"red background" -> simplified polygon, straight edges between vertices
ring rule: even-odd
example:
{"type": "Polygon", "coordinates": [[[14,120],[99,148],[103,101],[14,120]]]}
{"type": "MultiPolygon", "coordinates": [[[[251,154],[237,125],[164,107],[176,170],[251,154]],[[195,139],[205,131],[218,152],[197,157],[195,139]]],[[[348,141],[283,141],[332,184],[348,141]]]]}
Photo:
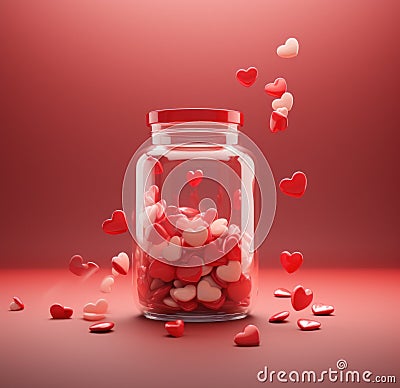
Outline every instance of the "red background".
{"type": "Polygon", "coordinates": [[[101,229],[101,222],[121,205],[121,185],[126,165],[137,147],[150,135],[145,123],[145,115],[149,110],[170,107],[223,107],[241,110],[245,116],[244,132],[257,142],[269,161],[277,181],[300,169],[308,174],[309,186],[304,198],[298,200],[278,194],[276,221],[262,250],[262,265],[278,265],[279,252],[286,249],[303,251],[307,266],[398,266],[398,162],[399,132],[395,113],[399,81],[398,19],[400,3],[396,1],[215,1],[90,1],[86,0],[58,1],[47,0],[25,1],[3,0],[0,4],[0,114],[1,222],[0,265],[4,267],[64,266],[75,252],[105,265],[116,252],[130,248],[129,236],[106,236],[101,229]],[[263,92],[264,85],[279,76],[284,76],[295,99],[288,130],[273,135],[268,129],[271,99],[263,92]],[[259,71],[258,82],[248,90],[235,81],[235,70],[255,65],[259,71]],[[274,51],[291,35],[300,41],[300,55],[294,59],[280,59],[274,51]]]}

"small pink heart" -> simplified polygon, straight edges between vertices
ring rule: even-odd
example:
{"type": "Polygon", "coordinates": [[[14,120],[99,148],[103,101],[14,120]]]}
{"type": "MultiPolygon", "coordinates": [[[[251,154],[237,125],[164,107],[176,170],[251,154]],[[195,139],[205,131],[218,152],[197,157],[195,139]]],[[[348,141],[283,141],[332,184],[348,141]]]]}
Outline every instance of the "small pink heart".
{"type": "Polygon", "coordinates": [[[281,180],[279,184],[279,188],[283,193],[293,197],[299,198],[302,197],[305,192],[307,185],[307,179],[305,173],[298,171],[293,174],[291,178],[286,178],[281,180]]]}
{"type": "Polygon", "coordinates": [[[281,263],[283,267],[288,273],[292,273],[294,272],[302,265],[303,261],[303,255],[299,252],[290,253],[287,251],[285,251],[281,253],[280,258],[281,263]]]}
{"type": "Polygon", "coordinates": [[[317,321],[306,319],[299,319],[297,322],[298,327],[302,330],[305,331],[310,331],[319,329],[321,327],[321,323],[317,321]]]}
{"type": "Polygon", "coordinates": [[[198,169],[199,170],[194,171],[194,172],[190,170],[190,171],[187,172],[187,176],[186,177],[188,182],[190,186],[194,187],[198,186],[201,182],[203,178],[203,171],[198,169]]]}
{"type": "Polygon", "coordinates": [[[299,44],[296,38],[290,38],[286,40],[285,44],[282,45],[277,48],[277,55],[283,58],[292,58],[297,56],[298,54],[299,48],[299,44]]]}
{"type": "Polygon", "coordinates": [[[108,304],[107,300],[103,299],[99,299],[94,303],[88,303],[84,306],[83,311],[85,313],[99,314],[103,314],[107,313],[108,308],[108,304]]]}
{"type": "Polygon", "coordinates": [[[241,346],[259,346],[260,344],[260,334],[258,328],[254,325],[248,325],[244,328],[243,332],[238,333],[234,338],[234,341],[236,345],[241,346]]]}
{"type": "Polygon", "coordinates": [[[113,212],[111,219],[108,219],[103,222],[102,227],[103,231],[109,234],[120,234],[125,233],[128,229],[128,228],[125,215],[123,211],[121,210],[117,210],[113,212]]]}
{"type": "Polygon", "coordinates": [[[301,285],[297,285],[292,292],[291,298],[291,302],[293,307],[296,311],[299,311],[304,309],[308,306],[309,306],[312,301],[313,297],[313,293],[312,290],[308,289],[303,289],[305,288],[301,285]]]}
{"type": "Polygon", "coordinates": [[[258,72],[257,68],[253,67],[249,67],[247,70],[243,69],[239,69],[236,73],[236,78],[243,86],[248,87],[252,86],[255,82],[257,78],[258,74],[258,72]]]}

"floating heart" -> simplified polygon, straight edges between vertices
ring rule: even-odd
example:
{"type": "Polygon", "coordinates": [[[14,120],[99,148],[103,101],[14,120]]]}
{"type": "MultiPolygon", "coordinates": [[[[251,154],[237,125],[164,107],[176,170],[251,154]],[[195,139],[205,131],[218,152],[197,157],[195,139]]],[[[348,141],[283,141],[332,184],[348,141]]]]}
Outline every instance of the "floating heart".
{"type": "Polygon", "coordinates": [[[291,296],[291,292],[288,290],[284,288],[279,288],[274,291],[274,295],[275,297],[286,298],[290,298],[291,296]]]}
{"type": "Polygon", "coordinates": [[[173,236],[168,243],[168,244],[162,251],[163,256],[167,261],[172,262],[178,261],[181,257],[182,253],[181,238],[178,236],[173,236]]]}
{"type": "Polygon", "coordinates": [[[276,132],[285,130],[287,128],[288,124],[288,118],[284,115],[283,114],[278,112],[279,111],[274,111],[271,113],[270,120],[270,129],[272,133],[276,133],[276,132]]]}
{"type": "Polygon", "coordinates": [[[128,271],[129,271],[130,263],[128,255],[124,252],[121,252],[116,256],[112,258],[112,266],[114,270],[123,275],[127,275],[128,271]]]}
{"type": "Polygon", "coordinates": [[[286,178],[280,181],[279,185],[280,189],[283,193],[293,197],[300,198],[305,192],[307,185],[307,179],[305,174],[300,171],[296,171],[292,176],[292,178],[286,178]]]}
{"type": "Polygon", "coordinates": [[[299,48],[299,44],[296,38],[290,38],[286,40],[285,44],[278,47],[277,50],[277,55],[283,58],[292,58],[297,56],[298,54],[299,48]]]}
{"type": "Polygon", "coordinates": [[[313,292],[309,289],[304,289],[304,287],[300,285],[299,285],[294,288],[294,289],[291,296],[291,301],[293,308],[297,311],[303,310],[304,309],[312,302],[313,296],[313,292]]]}
{"type": "Polygon", "coordinates": [[[278,313],[277,313],[273,315],[269,318],[269,322],[272,323],[276,323],[285,321],[289,316],[290,315],[289,311],[283,311],[278,313]]]}
{"type": "Polygon", "coordinates": [[[200,279],[202,275],[202,267],[178,267],[176,270],[176,275],[181,281],[186,282],[197,283],[200,279]]]}
{"type": "Polygon", "coordinates": [[[274,97],[279,98],[287,91],[287,84],[285,79],[283,78],[277,78],[273,83],[269,83],[265,85],[265,92],[270,95],[274,97]]]}
{"type": "Polygon", "coordinates": [[[78,276],[83,276],[83,275],[96,272],[99,268],[99,267],[96,263],[92,262],[85,263],[83,262],[83,258],[79,255],[75,255],[70,259],[69,266],[69,270],[74,274],[78,276]]]}
{"type": "Polygon", "coordinates": [[[249,67],[247,70],[243,69],[239,69],[236,73],[236,78],[243,86],[248,87],[252,86],[255,82],[257,78],[258,74],[258,72],[257,68],[253,67],[249,67]]]}
{"type": "Polygon", "coordinates": [[[184,322],[181,320],[178,320],[174,321],[170,321],[165,323],[165,329],[167,330],[168,334],[174,337],[179,337],[183,336],[184,332],[184,322]]]}
{"type": "Polygon", "coordinates": [[[292,273],[294,272],[302,265],[303,261],[303,255],[299,252],[290,253],[287,251],[285,251],[281,253],[280,258],[281,263],[283,267],[288,273],[292,273]]]}
{"type": "Polygon", "coordinates": [[[194,172],[190,170],[190,171],[187,172],[187,176],[186,177],[188,182],[190,186],[194,187],[198,186],[201,182],[203,178],[203,171],[198,169],[199,170],[194,171],[194,172]]]}
{"type": "Polygon", "coordinates": [[[217,267],[216,270],[216,275],[222,280],[226,282],[235,282],[239,280],[242,273],[242,269],[241,264],[239,261],[229,261],[226,265],[222,265],[217,267]]]}
{"type": "Polygon", "coordinates": [[[24,305],[20,298],[17,297],[13,297],[13,301],[10,303],[9,307],[10,311],[19,311],[24,309],[24,305]]]}
{"type": "Polygon", "coordinates": [[[50,313],[53,319],[67,319],[71,317],[73,313],[73,312],[72,308],[66,307],[59,304],[53,304],[50,308],[50,313]]]}
{"type": "Polygon", "coordinates": [[[90,313],[84,313],[83,315],[83,319],[89,321],[99,321],[104,319],[105,317],[105,315],[104,314],[90,313]]]}
{"type": "Polygon", "coordinates": [[[298,327],[302,330],[304,331],[308,331],[320,329],[321,323],[317,321],[305,319],[299,319],[297,322],[298,327]]]}
{"type": "Polygon", "coordinates": [[[312,307],[312,311],[314,315],[329,315],[333,313],[334,311],[334,306],[330,305],[320,304],[313,304],[312,307]]]}
{"type": "Polygon", "coordinates": [[[248,325],[244,328],[243,332],[238,333],[234,338],[234,342],[239,346],[259,346],[260,344],[260,334],[258,328],[254,325],[248,325]]]}
{"type": "Polygon", "coordinates": [[[89,328],[90,332],[97,333],[103,333],[108,332],[112,330],[115,324],[112,322],[101,322],[91,325],[89,328]]]}
{"type": "Polygon", "coordinates": [[[109,234],[120,234],[125,233],[128,229],[128,228],[125,215],[123,211],[121,210],[117,210],[113,212],[111,219],[108,219],[103,222],[102,227],[103,231],[109,234]]]}
{"type": "Polygon", "coordinates": [[[83,311],[85,313],[103,314],[107,313],[108,308],[108,304],[107,300],[103,299],[99,299],[95,302],[97,303],[88,303],[84,306],[83,311]]]}
{"type": "Polygon", "coordinates": [[[100,291],[104,293],[109,293],[112,291],[112,287],[114,284],[114,277],[111,275],[107,275],[109,276],[104,277],[100,285],[100,291]]]}
{"type": "Polygon", "coordinates": [[[175,277],[175,267],[172,266],[164,263],[157,260],[155,260],[150,264],[148,272],[149,274],[152,278],[158,278],[164,281],[164,282],[168,282],[172,281],[175,277]]]}
{"type": "Polygon", "coordinates": [[[292,108],[294,99],[292,94],[288,92],[285,92],[281,97],[280,99],[276,99],[272,101],[272,107],[275,112],[277,109],[285,107],[289,112],[292,108]]]}
{"type": "Polygon", "coordinates": [[[198,283],[197,288],[197,299],[202,302],[212,302],[216,301],[220,299],[222,294],[220,289],[217,287],[210,285],[210,283],[206,280],[202,280],[198,283]]]}
{"type": "Polygon", "coordinates": [[[170,290],[170,294],[173,299],[177,301],[186,302],[190,301],[196,297],[196,286],[189,284],[184,287],[180,288],[173,288],[170,290]]]}
{"type": "Polygon", "coordinates": [[[238,282],[230,283],[229,284],[227,288],[227,291],[229,298],[236,302],[240,302],[242,301],[249,296],[251,289],[251,280],[245,276],[243,275],[242,275],[239,280],[238,282]]]}

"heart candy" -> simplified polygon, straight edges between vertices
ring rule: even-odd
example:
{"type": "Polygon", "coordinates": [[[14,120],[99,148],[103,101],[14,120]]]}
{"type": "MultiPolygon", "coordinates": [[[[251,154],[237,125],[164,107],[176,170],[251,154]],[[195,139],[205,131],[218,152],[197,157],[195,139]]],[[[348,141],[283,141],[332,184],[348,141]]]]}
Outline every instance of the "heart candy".
{"type": "Polygon", "coordinates": [[[109,234],[120,234],[125,233],[128,229],[125,214],[122,210],[115,210],[112,215],[111,219],[108,219],[103,222],[102,227],[103,231],[109,234]]]}
{"type": "Polygon", "coordinates": [[[203,171],[198,169],[199,170],[193,171],[188,171],[186,177],[188,182],[190,186],[194,187],[198,186],[201,182],[203,178],[203,171]]]}
{"type": "Polygon", "coordinates": [[[149,267],[148,274],[153,278],[158,278],[165,282],[169,282],[175,279],[175,267],[159,261],[160,260],[155,260],[153,261],[152,261],[149,267]]]}
{"type": "Polygon", "coordinates": [[[292,292],[291,298],[291,302],[293,307],[296,311],[299,311],[305,309],[312,301],[313,297],[313,293],[310,289],[306,289],[301,285],[297,285],[292,292]]]}
{"type": "Polygon", "coordinates": [[[15,296],[9,306],[10,311],[19,311],[24,309],[24,305],[20,298],[19,298],[15,296]]]}
{"type": "Polygon", "coordinates": [[[292,273],[294,272],[302,265],[303,261],[303,255],[299,252],[290,253],[287,251],[283,251],[280,256],[280,260],[283,267],[288,273],[292,273]]]}
{"type": "Polygon", "coordinates": [[[210,208],[205,211],[205,212],[201,214],[202,219],[209,225],[213,222],[217,215],[217,210],[214,208],[210,208]]]}
{"type": "Polygon", "coordinates": [[[333,313],[334,311],[334,306],[330,305],[327,305],[319,303],[320,304],[313,304],[312,307],[312,311],[314,315],[329,315],[333,313]]]}
{"type": "Polygon", "coordinates": [[[187,302],[195,298],[196,296],[196,286],[190,284],[180,288],[171,288],[170,293],[171,296],[174,300],[183,302],[187,302]]]}
{"type": "Polygon", "coordinates": [[[288,290],[284,288],[279,288],[274,291],[274,295],[275,297],[286,298],[290,298],[291,296],[291,292],[288,290]]]}
{"type": "Polygon", "coordinates": [[[165,328],[169,335],[173,336],[174,337],[179,337],[183,336],[184,332],[184,321],[180,320],[175,320],[177,321],[170,321],[165,323],[165,328]]]}
{"type": "Polygon", "coordinates": [[[278,108],[282,108],[285,107],[289,112],[292,108],[294,99],[292,94],[288,92],[285,92],[281,97],[280,99],[276,99],[272,101],[272,107],[275,112],[278,108]]]}
{"type": "Polygon", "coordinates": [[[84,306],[83,311],[85,313],[103,314],[107,313],[108,308],[108,304],[107,300],[103,299],[99,299],[95,302],[97,303],[88,303],[84,306]]]}
{"type": "Polygon", "coordinates": [[[202,302],[212,302],[216,301],[220,299],[222,294],[220,289],[216,287],[210,285],[210,283],[206,280],[201,280],[197,285],[197,299],[202,302]]]}
{"type": "Polygon", "coordinates": [[[68,319],[72,316],[73,312],[72,308],[63,306],[60,304],[56,304],[58,303],[54,304],[50,307],[50,313],[53,319],[68,319]]]}
{"type": "Polygon", "coordinates": [[[258,72],[257,68],[253,67],[249,67],[248,69],[239,69],[236,73],[236,78],[243,86],[248,87],[252,86],[255,82],[257,78],[258,74],[258,72]]]}
{"type": "Polygon", "coordinates": [[[269,322],[272,323],[276,323],[285,321],[289,316],[290,315],[289,311],[283,311],[278,313],[277,313],[273,315],[269,318],[269,322]]]}
{"type": "Polygon", "coordinates": [[[178,236],[173,236],[169,241],[167,246],[162,250],[162,254],[165,259],[170,262],[174,262],[179,260],[181,257],[182,253],[181,238],[178,236]]]}
{"type": "Polygon", "coordinates": [[[159,190],[158,186],[154,185],[153,185],[149,187],[149,188],[144,194],[144,200],[145,206],[148,206],[153,205],[157,202],[159,201],[159,190]]]}
{"type": "Polygon", "coordinates": [[[179,305],[175,301],[174,299],[170,297],[167,297],[163,299],[163,303],[169,307],[175,308],[179,308],[179,305]]]}
{"type": "Polygon", "coordinates": [[[158,245],[162,243],[167,240],[168,240],[169,236],[165,228],[158,223],[154,223],[154,224],[148,226],[145,230],[145,239],[153,244],[158,245]]]}
{"type": "Polygon", "coordinates": [[[270,129],[272,133],[276,133],[276,132],[285,130],[288,126],[288,118],[284,114],[277,111],[273,111],[271,114],[270,119],[270,129]]]}
{"type": "Polygon", "coordinates": [[[92,313],[84,313],[83,315],[83,319],[89,321],[97,321],[102,320],[106,317],[105,316],[104,314],[92,313]]]}
{"type": "Polygon", "coordinates": [[[203,272],[202,267],[198,266],[196,267],[177,267],[176,272],[176,274],[177,278],[184,282],[186,282],[197,283],[200,279],[202,275],[203,272]]]}
{"type": "Polygon", "coordinates": [[[89,328],[90,332],[97,333],[103,333],[111,331],[114,327],[116,325],[112,322],[101,322],[91,325],[89,328]]]}
{"type": "Polygon", "coordinates": [[[189,245],[193,247],[198,247],[204,245],[204,244],[207,240],[208,236],[208,230],[206,229],[200,229],[194,231],[190,230],[186,230],[182,232],[182,236],[185,242],[189,245]]]}
{"type": "Polygon", "coordinates": [[[112,287],[114,284],[114,277],[111,275],[106,275],[108,276],[104,277],[100,285],[100,291],[104,293],[111,293],[112,289],[112,287]]]}
{"type": "Polygon", "coordinates": [[[251,289],[251,280],[244,275],[241,275],[239,281],[233,283],[229,283],[228,287],[227,288],[227,293],[230,299],[236,302],[240,302],[242,301],[249,296],[251,289]]]}
{"type": "Polygon", "coordinates": [[[298,54],[299,48],[299,44],[297,40],[297,39],[292,37],[286,40],[285,44],[279,46],[276,51],[278,56],[284,58],[292,58],[297,56],[298,54]]]}
{"type": "Polygon", "coordinates": [[[276,112],[277,112],[285,116],[286,118],[288,115],[288,109],[286,107],[282,107],[277,109],[276,108],[276,112]]]}
{"type": "Polygon", "coordinates": [[[321,323],[317,321],[306,319],[299,319],[297,322],[298,327],[302,330],[305,331],[317,330],[318,329],[321,327],[321,323]]]}
{"type": "Polygon", "coordinates": [[[287,91],[287,84],[285,79],[283,78],[277,78],[273,83],[269,83],[265,85],[265,92],[270,95],[274,97],[279,98],[287,91]]]}
{"type": "Polygon", "coordinates": [[[210,227],[210,231],[213,236],[218,237],[224,234],[228,231],[228,226],[227,228],[228,221],[224,218],[219,218],[211,223],[210,227]]]}
{"type": "Polygon", "coordinates": [[[83,258],[79,255],[75,255],[71,257],[69,264],[69,270],[74,274],[78,276],[82,276],[86,274],[91,274],[95,272],[99,269],[99,267],[96,263],[92,262],[85,263],[83,262],[83,258]]]}
{"type": "Polygon", "coordinates": [[[216,270],[216,275],[222,280],[226,282],[235,282],[239,280],[242,273],[242,269],[241,264],[239,261],[229,261],[226,265],[222,265],[217,267],[216,270]]]}
{"type": "Polygon", "coordinates": [[[279,186],[280,190],[285,194],[296,198],[300,198],[305,192],[307,185],[307,179],[305,173],[298,171],[293,174],[291,178],[285,178],[280,181],[279,186]]]}
{"type": "Polygon", "coordinates": [[[243,332],[238,333],[234,338],[234,341],[236,345],[241,346],[259,346],[260,344],[260,334],[258,328],[254,325],[248,325],[244,328],[243,332]]]}
{"type": "Polygon", "coordinates": [[[127,275],[128,271],[129,271],[130,263],[128,255],[124,252],[121,252],[116,256],[112,258],[112,266],[114,270],[123,275],[127,275]]]}

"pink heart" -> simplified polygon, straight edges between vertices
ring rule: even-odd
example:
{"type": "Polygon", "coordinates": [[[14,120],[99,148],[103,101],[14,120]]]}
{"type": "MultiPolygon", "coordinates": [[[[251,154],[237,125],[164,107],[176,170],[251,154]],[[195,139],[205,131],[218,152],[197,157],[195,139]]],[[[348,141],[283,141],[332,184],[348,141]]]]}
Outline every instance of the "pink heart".
{"type": "Polygon", "coordinates": [[[187,172],[187,176],[186,177],[188,182],[190,186],[194,187],[198,186],[201,182],[203,178],[203,171],[201,170],[197,170],[193,172],[191,170],[187,172]]]}
{"type": "Polygon", "coordinates": [[[239,69],[236,73],[236,78],[243,86],[248,87],[252,86],[255,82],[257,78],[258,74],[258,72],[257,68],[253,67],[249,67],[247,70],[243,69],[239,69]]]}
{"type": "Polygon", "coordinates": [[[311,303],[313,298],[313,294],[312,290],[308,289],[303,289],[305,288],[301,285],[297,285],[292,292],[291,298],[291,302],[293,307],[296,311],[299,311],[305,309],[311,303]]]}
{"type": "Polygon", "coordinates": [[[210,285],[210,283],[206,280],[201,280],[197,285],[197,299],[202,302],[213,302],[220,299],[222,294],[220,289],[217,287],[210,285]]]}
{"type": "Polygon", "coordinates": [[[282,45],[277,48],[277,55],[283,58],[292,58],[297,56],[298,54],[299,48],[299,44],[296,38],[290,38],[286,40],[285,44],[282,45]]]}
{"type": "Polygon", "coordinates": [[[317,321],[306,319],[299,319],[297,322],[298,327],[302,330],[305,331],[317,330],[318,329],[321,327],[321,323],[317,321]]]}
{"type": "Polygon", "coordinates": [[[295,252],[292,254],[287,251],[285,251],[281,253],[280,258],[281,263],[284,268],[288,273],[292,273],[294,272],[302,265],[303,261],[303,255],[299,252],[295,252]]]}
{"type": "Polygon", "coordinates": [[[103,314],[107,313],[108,308],[108,304],[107,300],[103,299],[99,299],[94,303],[88,303],[84,306],[83,311],[85,313],[99,314],[103,314]]]}
{"type": "Polygon", "coordinates": [[[292,178],[286,178],[281,180],[279,184],[279,188],[283,193],[293,197],[300,198],[305,192],[307,185],[307,179],[305,174],[300,171],[296,171],[292,176],[292,178]]]}
{"type": "Polygon", "coordinates": [[[112,266],[114,270],[123,275],[127,275],[128,271],[129,271],[130,263],[128,255],[124,252],[121,252],[116,256],[112,258],[112,266]]]}
{"type": "Polygon", "coordinates": [[[238,333],[234,338],[234,342],[239,346],[259,346],[260,344],[260,334],[258,328],[254,325],[248,325],[244,328],[243,332],[238,333]]]}
{"type": "Polygon", "coordinates": [[[294,98],[292,94],[288,92],[285,92],[281,97],[280,99],[276,99],[272,101],[272,107],[275,112],[278,108],[282,108],[284,107],[289,111],[291,110],[293,106],[294,98]]]}

